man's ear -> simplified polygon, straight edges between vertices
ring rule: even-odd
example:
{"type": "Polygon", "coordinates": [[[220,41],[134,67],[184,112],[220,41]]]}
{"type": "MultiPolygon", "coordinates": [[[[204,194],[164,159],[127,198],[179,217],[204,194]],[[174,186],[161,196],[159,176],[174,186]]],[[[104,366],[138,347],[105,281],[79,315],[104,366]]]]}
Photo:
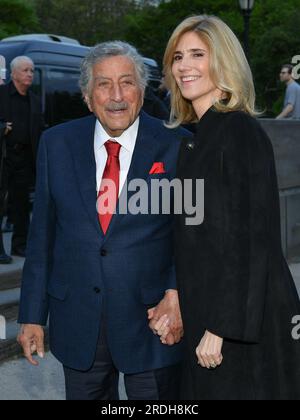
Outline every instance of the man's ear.
{"type": "Polygon", "coordinates": [[[84,99],[91,113],[92,112],[93,112],[92,106],[91,105],[91,101],[88,95],[85,95],[84,99]]]}

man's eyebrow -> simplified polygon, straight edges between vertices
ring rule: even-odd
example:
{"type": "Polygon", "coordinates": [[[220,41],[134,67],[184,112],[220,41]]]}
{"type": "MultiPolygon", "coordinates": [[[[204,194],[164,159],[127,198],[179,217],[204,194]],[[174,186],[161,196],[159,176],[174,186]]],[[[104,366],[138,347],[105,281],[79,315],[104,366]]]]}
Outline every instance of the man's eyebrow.
{"type": "Polygon", "coordinates": [[[102,76],[99,75],[95,77],[95,80],[101,79],[104,80],[112,80],[108,77],[102,76]]]}
{"type": "MultiPolygon", "coordinates": [[[[105,76],[99,75],[95,77],[96,81],[97,79],[108,80],[112,80],[112,78],[105,76]]],[[[135,77],[135,75],[133,74],[124,74],[119,77],[121,80],[121,78],[130,77],[135,77]]]]}
{"type": "Polygon", "coordinates": [[[130,78],[135,78],[135,75],[131,73],[126,74],[122,75],[121,74],[120,79],[125,78],[132,77],[130,78]]]}

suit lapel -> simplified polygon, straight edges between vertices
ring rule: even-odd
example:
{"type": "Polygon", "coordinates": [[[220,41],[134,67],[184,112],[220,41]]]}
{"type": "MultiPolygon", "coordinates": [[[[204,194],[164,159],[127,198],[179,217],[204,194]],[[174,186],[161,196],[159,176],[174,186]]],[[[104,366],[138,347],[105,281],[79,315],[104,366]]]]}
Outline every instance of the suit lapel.
{"type": "Polygon", "coordinates": [[[147,179],[148,177],[154,161],[155,155],[157,151],[156,134],[151,124],[151,120],[142,112],[140,119],[138,134],[135,149],[133,155],[132,160],[127,179],[128,184],[134,179],[147,179]]]}
{"type": "MultiPolygon", "coordinates": [[[[130,198],[136,192],[131,192],[127,193],[126,188],[133,179],[147,179],[155,158],[155,154],[157,150],[156,134],[153,130],[153,126],[149,117],[143,112],[141,112],[138,133],[135,147],[130,167],[125,185],[121,193],[121,197],[124,197],[124,194],[128,194],[127,200],[127,204],[130,198]]],[[[106,241],[113,231],[113,230],[125,215],[123,214],[119,214],[119,202],[118,204],[116,213],[113,217],[108,230],[105,236],[106,241]]]]}
{"type": "Polygon", "coordinates": [[[82,122],[82,127],[74,132],[74,138],[72,150],[74,164],[77,181],[84,206],[95,229],[99,238],[102,239],[104,235],[100,226],[98,219],[98,215],[96,207],[97,197],[96,174],[96,164],[94,150],[94,136],[96,120],[94,116],[86,117],[82,122]]]}

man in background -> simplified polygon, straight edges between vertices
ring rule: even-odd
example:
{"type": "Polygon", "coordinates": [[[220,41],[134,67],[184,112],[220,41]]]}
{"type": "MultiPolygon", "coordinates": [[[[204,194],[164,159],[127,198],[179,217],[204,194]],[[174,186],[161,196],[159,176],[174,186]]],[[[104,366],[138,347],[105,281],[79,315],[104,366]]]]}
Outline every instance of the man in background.
{"type": "Polygon", "coordinates": [[[25,257],[26,243],[30,219],[29,190],[34,181],[35,160],[39,139],[43,126],[43,121],[40,101],[36,95],[29,90],[33,83],[34,73],[34,64],[30,58],[25,56],[21,56],[15,58],[11,63],[11,82],[6,85],[0,87],[0,120],[4,123],[8,123],[10,128],[4,136],[5,144],[5,157],[3,161],[2,184],[2,192],[9,190],[12,195],[12,200],[14,227],[12,241],[12,246],[11,253],[18,256],[25,257]]]}
{"type": "Polygon", "coordinates": [[[293,77],[293,66],[289,64],[285,64],[287,65],[283,65],[280,74],[280,81],[286,83],[287,87],[284,102],[284,107],[281,113],[277,117],[276,119],[290,118],[293,119],[300,119],[300,87],[293,77]]]}

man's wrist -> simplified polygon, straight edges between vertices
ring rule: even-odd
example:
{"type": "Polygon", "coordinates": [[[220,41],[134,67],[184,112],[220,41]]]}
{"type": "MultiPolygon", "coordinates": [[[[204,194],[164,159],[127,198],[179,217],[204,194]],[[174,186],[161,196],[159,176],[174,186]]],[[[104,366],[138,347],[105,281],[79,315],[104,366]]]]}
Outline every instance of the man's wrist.
{"type": "Polygon", "coordinates": [[[165,291],[165,295],[168,296],[178,296],[178,291],[175,289],[168,289],[165,291]]]}

